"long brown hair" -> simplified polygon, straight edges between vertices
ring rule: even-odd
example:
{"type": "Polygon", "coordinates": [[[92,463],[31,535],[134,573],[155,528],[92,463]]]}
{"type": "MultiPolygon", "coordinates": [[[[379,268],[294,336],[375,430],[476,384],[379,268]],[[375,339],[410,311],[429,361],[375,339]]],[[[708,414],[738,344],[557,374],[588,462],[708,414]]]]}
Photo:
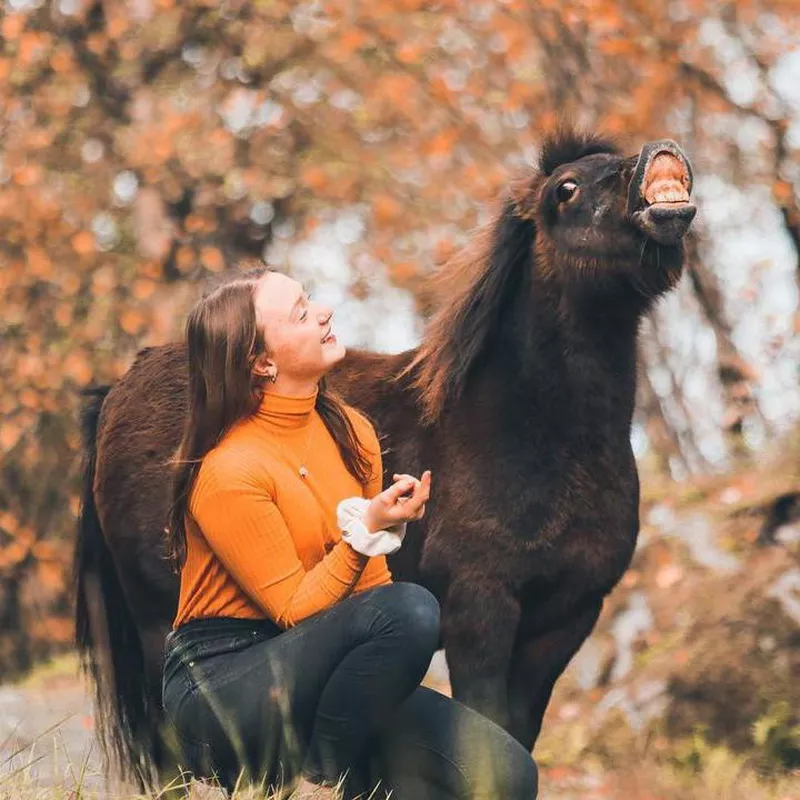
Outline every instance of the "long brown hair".
{"type": "MultiPolygon", "coordinates": [[[[252,368],[257,356],[269,350],[263,332],[257,324],[254,297],[257,281],[272,270],[262,265],[235,276],[207,292],[190,311],[186,327],[186,340],[188,348],[188,412],[181,441],[173,461],[172,503],[167,528],[168,552],[179,570],[186,558],[186,535],[185,524],[192,489],[203,459],[236,423],[253,415],[260,404],[266,379],[254,373],[252,368]]],[[[315,407],[338,447],[346,468],[365,487],[369,479],[371,464],[339,398],[327,388],[321,379],[315,407]]]]}

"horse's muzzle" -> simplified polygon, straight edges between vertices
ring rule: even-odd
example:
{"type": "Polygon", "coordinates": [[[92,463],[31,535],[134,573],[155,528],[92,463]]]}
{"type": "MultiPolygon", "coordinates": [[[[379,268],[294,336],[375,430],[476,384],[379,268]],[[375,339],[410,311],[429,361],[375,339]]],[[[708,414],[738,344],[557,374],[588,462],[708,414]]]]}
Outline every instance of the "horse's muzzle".
{"type": "Polygon", "coordinates": [[[669,139],[645,144],[642,148],[629,185],[627,209],[632,222],[648,237],[663,245],[677,245],[687,232],[696,214],[697,209],[690,196],[693,185],[693,178],[690,162],[678,145],[669,139]]]}

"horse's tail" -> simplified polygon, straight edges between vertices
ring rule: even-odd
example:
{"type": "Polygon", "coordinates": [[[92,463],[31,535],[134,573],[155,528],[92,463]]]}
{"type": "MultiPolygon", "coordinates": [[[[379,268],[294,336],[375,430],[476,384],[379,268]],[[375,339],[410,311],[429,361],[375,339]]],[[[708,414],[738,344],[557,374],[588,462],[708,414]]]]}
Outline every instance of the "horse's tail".
{"type": "Polygon", "coordinates": [[[85,401],[81,416],[83,459],[82,496],[74,558],[76,643],[84,670],[94,685],[96,709],[96,730],[107,762],[114,762],[124,777],[133,778],[143,789],[153,787],[155,762],[159,745],[152,731],[152,703],[147,696],[143,647],[98,516],[93,490],[96,468],[98,423],[101,407],[111,387],[103,386],[83,391],[85,401]]]}

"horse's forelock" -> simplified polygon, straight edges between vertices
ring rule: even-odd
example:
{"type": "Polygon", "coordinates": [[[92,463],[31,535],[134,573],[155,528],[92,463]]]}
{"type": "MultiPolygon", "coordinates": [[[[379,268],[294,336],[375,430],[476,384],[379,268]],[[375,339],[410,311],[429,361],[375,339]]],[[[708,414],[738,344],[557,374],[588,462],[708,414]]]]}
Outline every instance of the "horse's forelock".
{"type": "Polygon", "coordinates": [[[620,147],[610,138],[591,133],[568,129],[562,129],[544,139],[540,153],[538,166],[541,173],[546,176],[552,175],[558,167],[578,160],[589,155],[602,154],[609,154],[616,155],[620,153],[620,147]]]}

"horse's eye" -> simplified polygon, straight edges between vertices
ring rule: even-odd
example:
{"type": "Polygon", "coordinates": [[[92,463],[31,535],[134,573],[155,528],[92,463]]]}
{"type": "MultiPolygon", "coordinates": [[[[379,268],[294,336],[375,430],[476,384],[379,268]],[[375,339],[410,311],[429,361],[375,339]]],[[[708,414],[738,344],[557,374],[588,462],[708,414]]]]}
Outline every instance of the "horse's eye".
{"type": "Polygon", "coordinates": [[[565,203],[570,201],[576,195],[578,188],[578,184],[572,180],[566,180],[556,188],[556,197],[560,203],[565,203]]]}

